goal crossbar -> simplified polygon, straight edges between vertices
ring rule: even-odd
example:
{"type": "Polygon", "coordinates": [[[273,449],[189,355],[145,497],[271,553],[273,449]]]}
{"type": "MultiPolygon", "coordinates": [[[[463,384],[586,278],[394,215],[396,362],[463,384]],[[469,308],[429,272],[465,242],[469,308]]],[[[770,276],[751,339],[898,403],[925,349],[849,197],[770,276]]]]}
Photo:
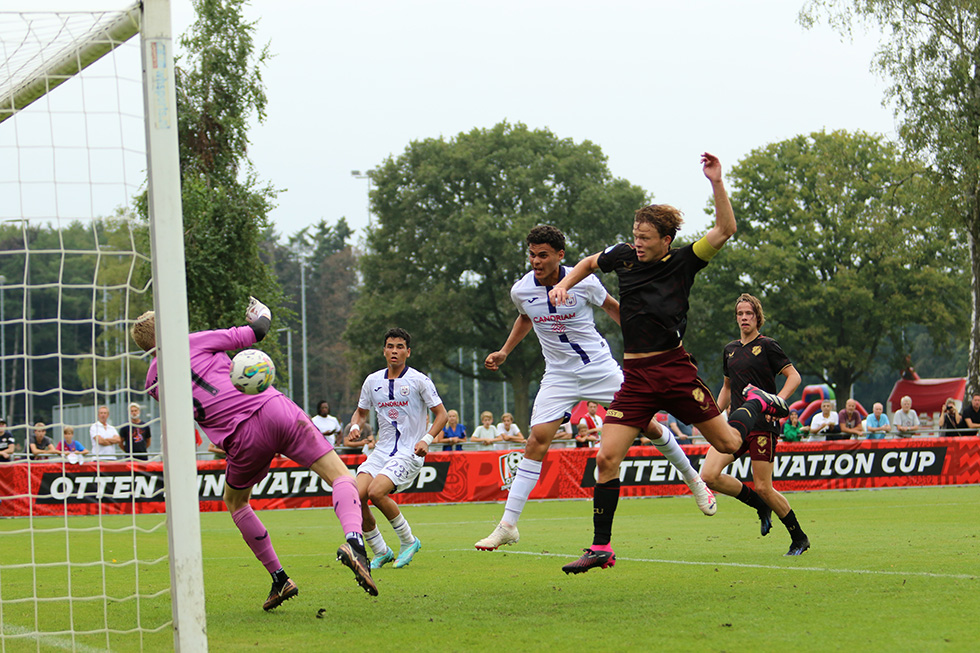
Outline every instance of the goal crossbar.
{"type": "Polygon", "coordinates": [[[136,2],[132,7],[120,14],[107,24],[97,25],[79,42],[70,44],[63,52],[53,58],[44,66],[37,70],[23,71],[22,80],[0,96],[0,123],[6,120],[90,66],[140,32],[141,2],[136,2]]]}

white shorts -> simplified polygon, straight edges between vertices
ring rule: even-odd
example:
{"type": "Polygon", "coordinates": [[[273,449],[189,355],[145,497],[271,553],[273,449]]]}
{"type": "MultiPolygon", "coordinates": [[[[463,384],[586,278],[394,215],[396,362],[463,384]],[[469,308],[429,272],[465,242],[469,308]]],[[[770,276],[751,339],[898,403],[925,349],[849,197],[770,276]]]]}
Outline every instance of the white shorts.
{"type": "Polygon", "coordinates": [[[423,467],[424,459],[413,454],[391,456],[385,453],[374,451],[368,457],[357,469],[357,474],[365,473],[375,477],[383,475],[390,479],[395,486],[395,492],[403,491],[411,486],[423,467]]]}
{"type": "Polygon", "coordinates": [[[535,399],[531,419],[531,427],[565,418],[580,400],[594,401],[607,407],[623,383],[623,373],[619,366],[613,359],[605,363],[596,363],[585,366],[576,373],[546,371],[535,399]]]}

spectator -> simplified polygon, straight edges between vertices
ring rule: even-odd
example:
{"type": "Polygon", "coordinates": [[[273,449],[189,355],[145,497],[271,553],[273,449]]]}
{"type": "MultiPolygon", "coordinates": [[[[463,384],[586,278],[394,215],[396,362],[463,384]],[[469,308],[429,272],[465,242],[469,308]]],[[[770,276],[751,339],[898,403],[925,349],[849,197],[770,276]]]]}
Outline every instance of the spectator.
{"type": "Polygon", "coordinates": [[[873,404],[873,413],[867,417],[866,424],[866,429],[868,433],[868,439],[884,439],[891,429],[891,426],[887,415],[883,413],[883,406],[879,401],[873,404]]]}
{"type": "Polygon", "coordinates": [[[133,459],[148,460],[148,449],[150,445],[151,435],[149,427],[141,422],[141,407],[136,403],[129,404],[130,422],[117,429],[120,440],[120,448],[133,459]]]}
{"type": "Polygon", "coordinates": [[[330,414],[330,403],[324,400],[319,402],[316,415],[312,417],[312,422],[316,428],[320,431],[326,441],[333,446],[339,446],[340,442],[336,439],[338,435],[342,434],[343,430],[341,422],[335,417],[330,414]]]}
{"type": "MultiPolygon", "coordinates": [[[[601,431],[603,424],[602,418],[597,413],[598,404],[591,401],[587,403],[587,414],[580,419],[579,426],[585,423],[589,435],[592,436],[589,443],[595,443],[599,441],[601,437],[601,431]]],[[[585,446],[594,446],[594,444],[589,444],[585,446]]]]}
{"type": "Polygon", "coordinates": [[[435,440],[440,441],[444,444],[443,451],[461,451],[463,448],[462,443],[466,441],[467,436],[465,426],[459,423],[459,416],[456,410],[452,409],[447,412],[447,424],[442,430],[441,434],[435,440]]]}
{"type": "Polygon", "coordinates": [[[114,446],[121,443],[121,439],[116,429],[112,426],[108,424],[109,410],[107,406],[103,405],[98,407],[98,420],[90,427],[90,434],[92,442],[92,446],[91,450],[95,460],[114,460],[116,457],[114,446]]]}
{"type": "Polygon", "coordinates": [[[799,413],[795,410],[791,410],[788,419],[783,425],[782,435],[784,440],[788,442],[800,442],[802,438],[804,426],[799,421],[799,413]]]}
{"type": "Polygon", "coordinates": [[[895,424],[898,437],[911,437],[920,426],[920,421],[916,412],[911,409],[912,405],[912,400],[910,396],[906,395],[900,399],[901,409],[894,414],[895,424]]]}
{"type": "Polygon", "coordinates": [[[960,435],[958,429],[963,425],[963,421],[956,407],[956,401],[952,398],[947,398],[940,424],[940,436],[949,437],[960,435]]]}
{"type": "Polygon", "coordinates": [[[488,411],[481,412],[481,426],[476,427],[469,441],[480,444],[480,449],[483,450],[493,449],[495,444],[502,441],[497,429],[493,427],[493,414],[488,411]]]}
{"type": "Polygon", "coordinates": [[[577,448],[582,448],[595,447],[598,441],[598,437],[590,431],[586,423],[581,420],[578,425],[578,432],[575,438],[577,448]]]}
{"type": "Polygon", "coordinates": [[[16,439],[11,433],[6,430],[6,423],[5,419],[0,418],[0,463],[9,462],[13,461],[16,450],[16,439]]]}
{"type": "Polygon", "coordinates": [[[857,410],[855,399],[848,399],[845,404],[845,409],[839,412],[839,424],[841,433],[840,437],[829,437],[826,439],[831,440],[856,438],[863,434],[862,421],[861,415],[857,410]]]}
{"type": "Polygon", "coordinates": [[[34,426],[34,437],[29,440],[29,451],[31,459],[38,460],[48,456],[59,455],[51,439],[46,432],[46,425],[42,422],[37,422],[34,426]]]}
{"type": "Polygon", "coordinates": [[[502,450],[507,449],[518,448],[514,445],[525,444],[525,439],[518,426],[513,421],[513,415],[505,412],[502,416],[502,422],[497,425],[497,431],[502,441],[494,445],[494,448],[502,450]]]}
{"type": "Polygon", "coordinates": [[[374,450],[376,443],[372,428],[369,421],[365,421],[361,427],[359,432],[355,430],[354,438],[351,437],[350,429],[350,425],[344,427],[345,436],[344,441],[345,447],[349,449],[353,448],[355,450],[344,453],[362,453],[367,456],[374,450]]]}
{"type": "Polygon", "coordinates": [[[820,435],[824,435],[827,440],[837,440],[841,439],[839,423],[839,415],[833,411],[833,401],[825,399],[821,404],[821,412],[813,415],[809,428],[811,438],[820,435]]]}
{"type": "Polygon", "coordinates": [[[679,420],[671,414],[668,414],[668,428],[674,433],[677,443],[683,445],[691,444],[692,442],[693,427],[679,420]]]}
{"type": "Polygon", "coordinates": [[[977,435],[980,428],[980,394],[973,393],[970,405],[965,407],[961,415],[961,426],[964,430],[963,435],[977,435]],[[972,432],[966,432],[966,429],[972,430],[972,432]]]}
{"type": "Polygon", "coordinates": [[[900,375],[903,380],[908,380],[912,381],[921,379],[915,371],[914,367],[912,366],[911,355],[906,355],[904,361],[903,367],[901,371],[900,375]]]}
{"type": "Polygon", "coordinates": [[[570,447],[574,448],[576,444],[572,425],[570,421],[566,421],[560,425],[552,442],[552,448],[566,448],[570,447]]]}
{"type": "Polygon", "coordinates": [[[83,456],[91,453],[81,443],[74,439],[74,430],[72,426],[64,426],[63,431],[63,440],[55,447],[66,459],[68,463],[75,464],[80,464],[84,461],[83,456]]]}

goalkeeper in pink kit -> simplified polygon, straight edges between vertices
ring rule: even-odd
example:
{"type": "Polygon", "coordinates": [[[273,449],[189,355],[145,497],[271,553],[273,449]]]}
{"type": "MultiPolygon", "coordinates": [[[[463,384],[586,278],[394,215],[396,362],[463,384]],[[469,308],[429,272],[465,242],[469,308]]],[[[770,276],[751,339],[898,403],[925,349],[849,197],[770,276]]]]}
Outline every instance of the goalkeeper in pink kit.
{"type": "MultiPolygon", "coordinates": [[[[213,444],[228,453],[223,501],[251,551],[272,575],[272,589],[262,608],[270,611],[298,594],[298,588],[282,568],[267,531],[249,504],[251,488],[267,474],[273,457],[278,453],[310,469],[331,485],[334,509],[348,540],[337,550],[337,559],[354,572],[358,584],[371,595],[379,594],[368,567],[361,526],[361,506],[354,477],[330,445],[313,425],[304,411],[279,391],[271,387],[256,395],[244,394],[235,389],[230,380],[231,360],[226,352],[249,347],[262,340],[271,327],[271,310],[251,297],[245,320],[249,326],[190,333],[190,360],[195,418],[213,444]]],[[[132,328],[132,336],[139,347],[150,353],[156,346],[154,313],[150,311],[140,316],[132,328]]],[[[148,393],[157,399],[157,360],[153,358],[145,381],[148,393]]]]}

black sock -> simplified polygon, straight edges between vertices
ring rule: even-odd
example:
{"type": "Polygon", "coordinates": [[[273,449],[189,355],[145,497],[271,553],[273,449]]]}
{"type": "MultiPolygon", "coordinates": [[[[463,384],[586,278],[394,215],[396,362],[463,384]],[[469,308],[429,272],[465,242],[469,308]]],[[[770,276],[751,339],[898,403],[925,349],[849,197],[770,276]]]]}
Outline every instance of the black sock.
{"type": "Polygon", "coordinates": [[[736,498],[745,504],[757,510],[765,510],[769,508],[768,504],[751,488],[747,485],[743,484],[742,489],[736,498]]]}
{"type": "Polygon", "coordinates": [[[345,535],[346,540],[357,553],[366,556],[366,549],[362,533],[352,532],[345,535]]]}
{"type": "Polygon", "coordinates": [[[611,540],[612,524],[617,506],[621,484],[619,478],[603,483],[597,483],[594,489],[594,513],[593,517],[594,525],[594,545],[608,545],[611,540]]]}
{"type": "Polygon", "coordinates": [[[728,423],[739,432],[744,440],[753,429],[761,414],[761,403],[756,399],[752,399],[744,402],[737,410],[731,412],[728,423]]]}
{"type": "Polygon", "coordinates": [[[787,529],[793,541],[798,541],[808,538],[802,529],[793,510],[791,510],[785,517],[780,518],[780,520],[787,529]]]}
{"type": "Polygon", "coordinates": [[[284,584],[289,578],[283,568],[281,568],[272,574],[273,584],[278,586],[284,584]]]}

